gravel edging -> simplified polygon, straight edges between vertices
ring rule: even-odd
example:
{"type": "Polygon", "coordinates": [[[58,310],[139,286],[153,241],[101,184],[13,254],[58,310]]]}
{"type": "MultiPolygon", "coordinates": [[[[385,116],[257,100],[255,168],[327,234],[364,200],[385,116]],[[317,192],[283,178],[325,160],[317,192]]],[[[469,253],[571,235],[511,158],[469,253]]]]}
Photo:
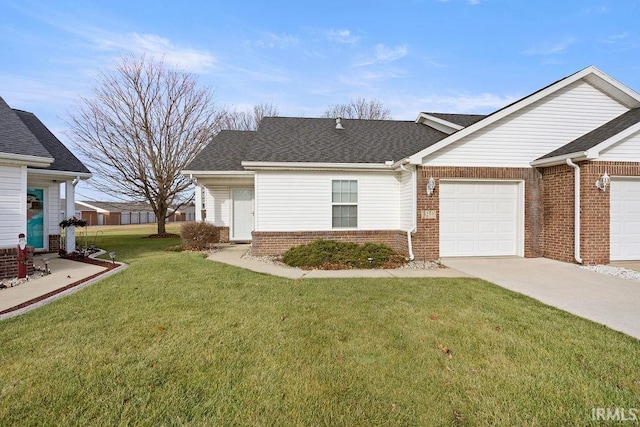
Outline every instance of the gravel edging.
{"type": "Polygon", "coordinates": [[[617,267],[608,265],[595,265],[593,266],[581,266],[580,268],[586,269],[592,271],[599,273],[630,280],[640,281],[640,271],[637,271],[621,267],[617,267]]]}

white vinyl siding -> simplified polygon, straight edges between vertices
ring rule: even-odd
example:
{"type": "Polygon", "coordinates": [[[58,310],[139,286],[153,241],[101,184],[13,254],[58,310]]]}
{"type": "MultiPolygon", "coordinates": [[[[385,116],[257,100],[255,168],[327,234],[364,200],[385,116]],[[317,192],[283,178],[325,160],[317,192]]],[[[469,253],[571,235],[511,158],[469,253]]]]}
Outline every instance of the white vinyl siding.
{"type": "Polygon", "coordinates": [[[209,187],[209,186],[205,188],[204,200],[206,212],[206,221],[217,226],[226,227],[230,227],[230,216],[231,196],[229,188],[225,186],[215,187],[217,186],[209,187]]]}
{"type": "Polygon", "coordinates": [[[413,190],[413,174],[410,172],[402,172],[400,175],[400,228],[403,230],[411,230],[414,226],[413,222],[414,208],[415,210],[413,190]]]}
{"type": "Polygon", "coordinates": [[[488,256],[523,255],[522,198],[521,183],[505,181],[440,181],[440,257],[463,256],[488,256]]]}
{"type": "Polygon", "coordinates": [[[584,81],[580,80],[555,93],[456,142],[426,157],[424,164],[432,166],[476,166],[499,167],[530,167],[530,162],[568,143],[590,131],[604,124],[628,110],[610,97],[584,81]]]}
{"type": "Polygon", "coordinates": [[[299,172],[261,171],[256,174],[256,231],[309,231],[332,230],[332,180],[358,180],[358,230],[377,230],[400,229],[400,184],[398,174],[394,173],[338,172],[299,172]]]}
{"type": "Polygon", "coordinates": [[[16,247],[18,239],[18,234],[26,232],[26,168],[22,168],[17,166],[0,166],[0,182],[2,182],[0,189],[0,247],[16,247]]]}
{"type": "Polygon", "coordinates": [[[613,145],[606,150],[602,152],[598,158],[598,160],[609,161],[617,161],[640,162],[640,133],[635,134],[613,145]]]}
{"type": "Polygon", "coordinates": [[[611,261],[630,260],[640,260],[640,179],[636,178],[622,178],[614,177],[611,182],[610,189],[610,255],[611,261]]]}

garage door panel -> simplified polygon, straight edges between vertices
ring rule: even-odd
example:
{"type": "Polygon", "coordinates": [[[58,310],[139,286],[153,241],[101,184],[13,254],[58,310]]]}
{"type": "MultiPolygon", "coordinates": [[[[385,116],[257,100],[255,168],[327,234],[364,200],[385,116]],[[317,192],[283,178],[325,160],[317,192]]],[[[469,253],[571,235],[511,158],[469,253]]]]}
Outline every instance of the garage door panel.
{"type": "Polygon", "coordinates": [[[619,260],[640,260],[640,180],[631,178],[614,178],[611,183],[610,191],[610,257],[612,261],[619,260]]]}
{"type": "Polygon", "coordinates": [[[440,181],[440,256],[485,256],[518,255],[519,245],[521,196],[518,182],[477,181],[459,182],[440,181]]]}

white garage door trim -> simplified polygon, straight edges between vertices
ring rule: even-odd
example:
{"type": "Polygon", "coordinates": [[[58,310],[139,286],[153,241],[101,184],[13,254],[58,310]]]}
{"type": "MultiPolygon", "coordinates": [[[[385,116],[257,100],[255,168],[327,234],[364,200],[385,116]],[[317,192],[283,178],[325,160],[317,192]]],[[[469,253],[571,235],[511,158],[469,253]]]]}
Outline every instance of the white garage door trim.
{"type": "Polygon", "coordinates": [[[610,188],[610,261],[636,260],[640,260],[640,178],[636,177],[612,177],[610,188]]]}
{"type": "Polygon", "coordinates": [[[524,256],[524,181],[516,180],[440,180],[439,196],[440,200],[440,218],[439,222],[440,238],[440,257],[481,256],[524,256]]]}

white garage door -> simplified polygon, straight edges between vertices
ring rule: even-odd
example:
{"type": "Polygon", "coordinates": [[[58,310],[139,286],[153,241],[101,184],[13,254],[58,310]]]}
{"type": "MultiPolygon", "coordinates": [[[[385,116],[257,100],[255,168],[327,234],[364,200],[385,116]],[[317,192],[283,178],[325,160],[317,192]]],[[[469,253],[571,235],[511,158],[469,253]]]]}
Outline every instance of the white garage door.
{"type": "Polygon", "coordinates": [[[487,256],[522,255],[521,207],[520,184],[516,182],[498,182],[494,181],[476,182],[440,182],[440,256],[487,256]]]}
{"type": "Polygon", "coordinates": [[[612,261],[617,260],[640,260],[640,180],[634,179],[615,178],[611,180],[610,191],[611,212],[610,219],[610,257],[612,261]]]}

